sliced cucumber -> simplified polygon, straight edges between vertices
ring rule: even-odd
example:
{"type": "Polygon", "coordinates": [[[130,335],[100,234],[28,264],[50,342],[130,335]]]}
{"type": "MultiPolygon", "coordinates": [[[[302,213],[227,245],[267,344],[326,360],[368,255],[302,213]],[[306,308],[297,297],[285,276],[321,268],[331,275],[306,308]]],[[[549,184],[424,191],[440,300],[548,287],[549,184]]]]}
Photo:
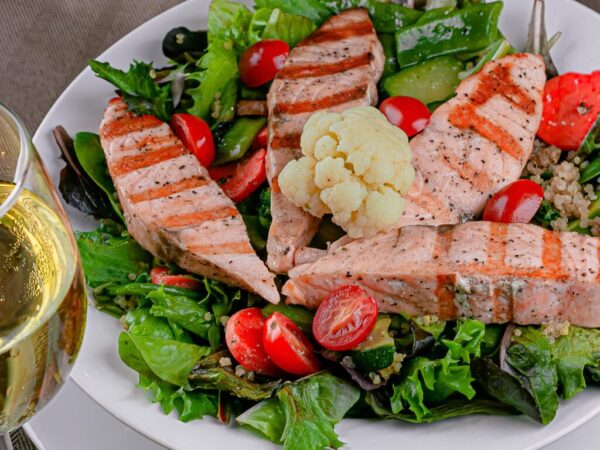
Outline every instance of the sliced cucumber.
{"type": "Polygon", "coordinates": [[[353,362],[361,372],[367,373],[383,369],[389,366],[393,363],[395,351],[394,339],[389,334],[389,326],[392,319],[388,316],[380,316],[374,328],[365,341],[360,344],[351,354],[353,362]]]}
{"type": "Polygon", "coordinates": [[[457,86],[460,82],[459,73],[464,70],[464,64],[455,58],[450,56],[435,58],[412,67],[404,69],[397,73],[386,78],[383,83],[384,90],[391,96],[408,96],[416,98],[427,104],[442,101],[453,95],[457,86]]]}

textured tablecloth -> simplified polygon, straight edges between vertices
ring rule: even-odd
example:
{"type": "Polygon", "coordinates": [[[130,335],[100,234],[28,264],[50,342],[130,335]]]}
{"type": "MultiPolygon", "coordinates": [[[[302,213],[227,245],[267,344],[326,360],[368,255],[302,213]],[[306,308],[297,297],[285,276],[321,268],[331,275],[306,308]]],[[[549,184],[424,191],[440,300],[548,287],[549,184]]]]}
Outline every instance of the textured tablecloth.
{"type": "MultiPolygon", "coordinates": [[[[77,74],[86,66],[88,60],[95,57],[125,34],[150,18],[175,5],[183,0],[0,0],[0,101],[12,108],[22,117],[32,134],[57,97],[77,74]]],[[[600,11],[600,0],[581,0],[581,2],[600,11]]]]}

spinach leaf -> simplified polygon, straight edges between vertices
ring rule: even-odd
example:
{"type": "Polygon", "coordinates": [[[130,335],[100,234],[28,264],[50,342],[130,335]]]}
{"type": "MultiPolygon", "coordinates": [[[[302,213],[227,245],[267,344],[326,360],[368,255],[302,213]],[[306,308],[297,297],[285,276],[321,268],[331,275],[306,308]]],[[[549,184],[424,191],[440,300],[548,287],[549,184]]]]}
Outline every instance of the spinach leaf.
{"type": "Polygon", "coordinates": [[[243,425],[257,430],[276,443],[283,442],[285,450],[324,449],[329,447],[339,448],[342,444],[338,439],[333,427],[342,419],[351,407],[359,400],[360,391],[350,383],[325,372],[284,385],[277,393],[276,398],[279,408],[275,405],[275,399],[266,400],[238,417],[237,421],[243,425]],[[280,437],[276,436],[281,431],[280,437]]]}
{"type": "Polygon", "coordinates": [[[521,383],[533,397],[537,405],[542,423],[547,424],[554,418],[559,405],[557,390],[558,377],[556,367],[553,361],[552,347],[546,336],[539,329],[532,327],[521,327],[513,334],[511,346],[507,349],[506,360],[515,370],[521,383]]]}
{"type": "Polygon", "coordinates": [[[122,320],[128,331],[131,334],[153,337],[161,339],[170,340],[176,339],[175,333],[166,319],[152,315],[149,307],[139,307],[129,311],[124,315],[122,320]]]}
{"type": "Polygon", "coordinates": [[[98,134],[86,132],[79,132],[75,134],[74,144],[74,148],[77,158],[83,169],[86,173],[105,194],[112,206],[116,215],[124,222],[124,218],[117,197],[114,185],[107,169],[107,164],[98,134]]]}
{"type": "Polygon", "coordinates": [[[81,165],[76,155],[73,141],[66,131],[62,126],[58,126],[53,129],[53,134],[56,142],[61,152],[61,158],[65,161],[66,165],[60,172],[59,190],[63,198],[67,203],[85,214],[90,214],[97,218],[110,218],[118,219],[110,200],[96,183],[86,172],[81,165]]]}
{"type": "Polygon", "coordinates": [[[271,208],[271,190],[267,187],[260,192],[259,204],[257,209],[258,217],[260,224],[267,230],[269,229],[272,221],[271,208]]]}
{"type": "Polygon", "coordinates": [[[392,419],[414,423],[429,423],[447,419],[466,415],[477,414],[502,415],[513,414],[514,410],[511,407],[497,401],[477,398],[471,400],[461,399],[452,399],[431,407],[427,416],[419,418],[409,412],[399,413],[394,413],[387,408],[376,391],[367,392],[365,399],[366,402],[373,410],[377,416],[386,419],[392,419]]]}
{"type": "Polygon", "coordinates": [[[319,25],[331,16],[331,11],[318,0],[255,0],[256,8],[264,8],[279,9],[285,13],[303,16],[308,18],[317,25],[319,25]]]}
{"type": "Polygon", "coordinates": [[[374,27],[377,32],[384,33],[394,33],[399,29],[412,24],[418,20],[423,13],[420,11],[391,2],[384,2],[377,0],[325,0],[322,2],[332,13],[337,14],[344,10],[352,8],[367,8],[374,27]]]}
{"type": "Polygon", "coordinates": [[[560,336],[551,346],[551,350],[556,366],[558,380],[561,390],[562,396],[567,399],[571,398],[585,388],[586,384],[584,376],[584,371],[585,367],[599,368],[600,364],[600,330],[596,329],[587,329],[574,326],[570,326],[569,333],[565,336],[560,336]]]}
{"type": "Polygon", "coordinates": [[[164,382],[150,379],[141,375],[137,386],[152,392],[154,403],[159,403],[162,409],[165,414],[170,414],[173,409],[177,409],[180,421],[187,422],[207,416],[217,416],[217,395],[213,393],[208,393],[201,391],[193,390],[195,391],[186,390],[182,387],[178,388],[164,382]]]}
{"type": "Polygon", "coordinates": [[[207,121],[214,119],[215,123],[233,117],[233,108],[235,101],[230,101],[237,96],[237,80],[239,76],[237,56],[233,41],[219,38],[212,40],[205,55],[196,63],[199,70],[189,74],[187,80],[198,82],[197,86],[186,89],[184,93],[191,98],[192,104],[186,112],[200,117],[207,121]],[[220,102],[222,98],[227,99],[225,103],[220,102]]]}
{"type": "Polygon", "coordinates": [[[166,293],[163,289],[159,289],[148,294],[146,298],[152,301],[153,305],[150,309],[150,313],[157,317],[163,317],[169,320],[169,322],[178,324],[183,328],[205,339],[208,339],[208,332],[211,325],[210,319],[207,319],[207,309],[201,306],[195,301],[185,296],[173,295],[166,293]]]}
{"type": "Polygon", "coordinates": [[[200,358],[210,353],[210,347],[203,347],[188,343],[134,334],[121,333],[119,340],[119,354],[123,362],[138,373],[152,379],[157,378],[177,386],[184,386],[187,382],[187,376],[200,358]]]}
{"type": "Polygon", "coordinates": [[[105,232],[101,228],[95,231],[85,232],[76,232],[77,242],[87,283],[94,288],[108,284],[124,284],[130,282],[141,274],[149,271],[152,255],[144,250],[141,246],[127,235],[115,236],[105,232]]]}
{"type": "Polygon", "coordinates": [[[543,227],[551,229],[551,223],[556,219],[560,218],[560,212],[552,206],[548,200],[543,199],[540,206],[535,215],[533,219],[533,222],[538,224],[543,227]]]}
{"type": "Polygon", "coordinates": [[[149,64],[134,60],[131,64],[127,72],[112,67],[109,63],[93,60],[88,63],[97,76],[106,80],[116,86],[121,92],[124,100],[128,105],[129,109],[138,114],[151,114],[163,121],[168,122],[172,111],[172,104],[170,94],[170,85],[166,84],[159,86],[153,76],[154,70],[151,64],[149,64]]]}

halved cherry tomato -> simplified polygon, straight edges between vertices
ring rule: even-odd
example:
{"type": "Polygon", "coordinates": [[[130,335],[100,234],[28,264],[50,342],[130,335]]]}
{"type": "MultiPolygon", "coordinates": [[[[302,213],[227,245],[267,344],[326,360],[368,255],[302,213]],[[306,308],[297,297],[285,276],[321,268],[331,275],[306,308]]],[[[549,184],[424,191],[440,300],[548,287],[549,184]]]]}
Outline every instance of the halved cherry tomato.
{"type": "Polygon", "coordinates": [[[600,112],[600,71],[596,71],[590,74],[567,73],[549,80],[545,85],[543,97],[543,109],[542,120],[537,134],[545,142],[556,146],[564,150],[574,150],[579,147],[600,112]]]}
{"type": "Polygon", "coordinates": [[[279,312],[275,312],[265,320],[263,332],[263,339],[264,347],[273,362],[284,371],[295,375],[304,376],[316,372],[320,369],[320,364],[314,352],[313,347],[301,330],[294,323],[294,322],[279,312]]]}
{"type": "Polygon", "coordinates": [[[289,53],[289,45],[282,40],[270,39],[260,41],[254,44],[244,51],[239,62],[240,77],[243,83],[252,88],[260,86],[272,80],[280,69],[282,68],[289,53]]]}
{"type": "Polygon", "coordinates": [[[267,151],[263,148],[255,152],[251,155],[240,162],[232,163],[220,166],[210,168],[209,172],[212,179],[218,182],[225,193],[230,199],[237,203],[242,201],[255,191],[266,179],[265,160],[267,151]]]}
{"type": "Polygon", "coordinates": [[[252,144],[252,148],[255,149],[266,148],[268,144],[268,128],[264,127],[258,134],[255,138],[252,144]]]}
{"type": "Polygon", "coordinates": [[[254,307],[241,310],[231,316],[227,323],[225,331],[225,337],[227,346],[230,352],[237,362],[241,364],[246,370],[253,371],[260,374],[274,376],[278,376],[281,372],[268,355],[263,344],[263,332],[265,321],[259,308],[254,307]]]}
{"type": "Polygon", "coordinates": [[[400,128],[406,133],[409,138],[423,130],[429,123],[431,114],[426,105],[416,98],[405,96],[395,96],[386,99],[380,104],[379,109],[387,118],[390,123],[400,128]]]}
{"type": "Polygon", "coordinates": [[[531,221],[539,207],[544,197],[544,193],[542,188],[539,184],[527,179],[521,179],[506,186],[496,193],[486,204],[483,215],[483,220],[487,221],[509,223],[527,223],[531,221]]]}
{"type": "Polygon", "coordinates": [[[204,120],[191,114],[179,113],[172,116],[170,123],[172,129],[178,137],[184,144],[196,157],[203,166],[209,168],[213,161],[215,156],[214,140],[209,126],[204,120]]]}
{"type": "Polygon", "coordinates": [[[167,267],[154,267],[150,273],[151,281],[153,284],[170,286],[189,289],[200,289],[203,285],[200,281],[185,275],[169,275],[167,267]]]}
{"type": "Polygon", "coordinates": [[[349,285],[336,290],[320,304],[313,321],[313,334],[318,343],[327,349],[337,351],[343,351],[353,349],[367,338],[375,325],[378,315],[378,306],[375,300],[360,287],[353,285],[349,285]]]}

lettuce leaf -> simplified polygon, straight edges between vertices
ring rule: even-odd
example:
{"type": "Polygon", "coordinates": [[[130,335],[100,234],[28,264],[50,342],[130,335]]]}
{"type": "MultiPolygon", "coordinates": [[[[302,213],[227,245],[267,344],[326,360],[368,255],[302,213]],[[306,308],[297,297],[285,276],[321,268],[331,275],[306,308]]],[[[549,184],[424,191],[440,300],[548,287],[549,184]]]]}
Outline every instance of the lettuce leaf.
{"type": "Polygon", "coordinates": [[[123,99],[128,105],[129,109],[139,114],[151,114],[168,123],[172,110],[172,106],[170,84],[167,83],[161,86],[157,84],[153,76],[154,70],[152,65],[135,60],[131,64],[127,72],[112,67],[109,63],[93,60],[89,62],[91,68],[98,77],[102,78],[116,86],[121,91],[123,99]]]}
{"type": "Polygon", "coordinates": [[[278,9],[274,9],[271,14],[263,30],[261,39],[277,39],[285,41],[290,47],[294,47],[299,43],[306,38],[316,30],[316,25],[310,19],[303,16],[292,14],[287,14],[278,9]]]}
{"type": "Polygon", "coordinates": [[[264,8],[279,9],[285,13],[303,16],[308,18],[317,25],[319,25],[332,15],[331,11],[319,0],[255,0],[256,8],[264,8]]]}
{"type": "Polygon", "coordinates": [[[443,401],[455,393],[459,393],[472,400],[476,393],[472,385],[474,379],[471,375],[470,364],[471,356],[480,356],[482,340],[485,334],[485,324],[476,320],[468,319],[457,324],[456,334],[452,340],[442,339],[442,343],[447,349],[446,355],[440,359],[430,359],[424,356],[419,356],[410,360],[403,380],[398,384],[393,385],[393,394],[390,400],[392,414],[398,414],[407,408],[413,413],[416,421],[423,421],[432,414],[426,403],[443,401]]]}
{"type": "Polygon", "coordinates": [[[237,2],[226,0],[212,0],[210,4],[208,19],[208,38],[210,42],[216,39],[225,40],[232,40],[238,45],[243,44],[247,39],[247,31],[252,15],[252,13],[242,4],[237,2]]]}
{"type": "Polygon", "coordinates": [[[418,20],[423,13],[417,10],[403,6],[393,2],[383,2],[379,0],[323,0],[322,2],[329,10],[332,14],[337,14],[344,10],[352,8],[366,8],[369,12],[370,17],[377,32],[384,33],[395,33],[398,29],[412,24],[418,20]]]}
{"type": "Polygon", "coordinates": [[[276,443],[283,443],[285,450],[293,450],[338,448],[343,444],[339,441],[334,429],[335,425],[343,418],[351,407],[359,400],[360,392],[355,386],[328,373],[324,372],[284,385],[278,392],[275,398],[265,400],[241,415],[236,419],[240,424],[254,429],[276,443]]]}

